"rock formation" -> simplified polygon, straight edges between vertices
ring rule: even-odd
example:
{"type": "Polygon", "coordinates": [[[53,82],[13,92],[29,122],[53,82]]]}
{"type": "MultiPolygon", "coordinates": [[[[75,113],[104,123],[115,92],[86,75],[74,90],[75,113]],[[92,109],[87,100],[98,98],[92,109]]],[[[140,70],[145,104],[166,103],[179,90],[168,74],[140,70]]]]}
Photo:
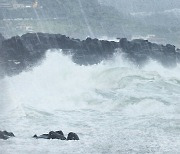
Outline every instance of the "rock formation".
{"type": "Polygon", "coordinates": [[[0,131],[0,139],[6,140],[10,138],[11,137],[15,137],[15,135],[11,132],[4,131],[0,131]]]}
{"type": "Polygon", "coordinates": [[[72,132],[71,131],[68,135],[67,140],[79,140],[79,138],[77,134],[72,132]]]}
{"type": "Polygon", "coordinates": [[[51,131],[47,134],[43,134],[39,136],[35,135],[34,134],[33,138],[40,139],[40,138],[45,139],[55,139],[66,140],[66,138],[63,133],[62,131],[51,131]]]}
{"type": "Polygon", "coordinates": [[[39,136],[36,135],[36,133],[33,137],[33,138],[40,139],[52,139],[67,140],[79,140],[79,138],[77,134],[72,132],[69,133],[67,139],[66,138],[64,135],[65,134],[61,131],[51,131],[47,134],[43,134],[39,136]]]}
{"type": "Polygon", "coordinates": [[[169,44],[165,45],[161,45],[144,40],[140,39],[129,41],[125,38],[120,38],[119,42],[87,38],[86,40],[82,40],[70,38],[63,35],[58,34],[36,33],[29,33],[21,36],[16,36],[5,40],[0,34],[0,60],[1,76],[8,75],[12,75],[17,74],[37,64],[43,59],[48,49],[63,49],[61,51],[65,54],[71,54],[74,62],[80,65],[89,65],[96,64],[100,62],[105,59],[111,58],[115,52],[120,52],[124,53],[124,56],[136,64],[141,66],[145,63],[150,59],[156,60],[166,67],[174,67],[180,60],[180,54],[179,49],[176,49],[175,46],[169,44]]]}

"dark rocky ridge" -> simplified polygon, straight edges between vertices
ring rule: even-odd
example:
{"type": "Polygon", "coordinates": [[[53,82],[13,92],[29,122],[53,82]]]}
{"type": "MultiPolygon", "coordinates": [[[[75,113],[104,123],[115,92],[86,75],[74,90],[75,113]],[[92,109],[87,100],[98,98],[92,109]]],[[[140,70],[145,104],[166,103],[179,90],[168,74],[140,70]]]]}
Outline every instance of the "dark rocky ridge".
{"type": "Polygon", "coordinates": [[[86,40],[82,40],[70,38],[60,34],[35,33],[29,33],[22,36],[16,36],[5,40],[0,34],[0,62],[1,72],[2,76],[7,75],[14,75],[19,73],[30,68],[35,65],[43,59],[48,49],[63,49],[61,51],[65,54],[72,54],[73,61],[78,64],[83,65],[89,65],[96,64],[100,62],[105,59],[111,58],[115,52],[120,51],[124,53],[126,57],[138,65],[142,65],[150,58],[160,62],[162,64],[167,67],[174,67],[180,60],[180,54],[178,49],[176,50],[175,46],[169,44],[165,45],[161,45],[144,40],[140,39],[129,41],[127,39],[123,38],[118,42],[103,40],[94,39],[88,38],[86,40]]]}

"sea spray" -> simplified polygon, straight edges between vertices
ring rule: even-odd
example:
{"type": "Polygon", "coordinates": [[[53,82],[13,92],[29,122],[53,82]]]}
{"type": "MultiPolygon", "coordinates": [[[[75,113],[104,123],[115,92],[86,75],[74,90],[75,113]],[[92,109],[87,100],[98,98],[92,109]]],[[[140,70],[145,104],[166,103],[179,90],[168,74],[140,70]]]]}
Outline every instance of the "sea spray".
{"type": "Polygon", "coordinates": [[[31,154],[33,150],[36,153],[69,153],[69,151],[73,153],[178,153],[180,150],[180,109],[180,97],[179,93],[180,89],[180,66],[173,69],[166,69],[156,62],[151,61],[145,66],[140,68],[125,60],[121,54],[117,54],[110,60],[102,62],[96,65],[82,66],[76,64],[71,60],[71,56],[66,56],[55,50],[52,52],[48,52],[46,57],[40,65],[31,70],[12,77],[7,77],[1,80],[1,106],[8,103],[8,108],[1,108],[0,123],[0,128],[14,132],[17,137],[7,142],[1,142],[0,153],[15,153],[22,154],[26,153],[31,154]],[[77,132],[81,139],[79,142],[69,142],[34,140],[31,135],[40,134],[51,130],[63,130],[66,136],[70,131],[77,132]]]}
{"type": "Polygon", "coordinates": [[[13,77],[8,77],[4,80],[7,84],[7,90],[12,99],[13,104],[23,105],[41,109],[44,110],[56,110],[63,109],[70,110],[94,107],[93,108],[102,110],[105,109],[122,109],[122,106],[126,106],[129,104],[137,104],[147,99],[159,101],[165,105],[171,105],[176,104],[175,100],[179,99],[180,81],[178,74],[180,73],[179,66],[172,70],[166,69],[156,62],[152,61],[142,68],[140,68],[123,59],[122,55],[115,55],[114,59],[109,60],[96,65],[82,66],[73,63],[70,56],[66,56],[58,52],[48,52],[42,64],[30,71],[22,73],[13,77]]]}

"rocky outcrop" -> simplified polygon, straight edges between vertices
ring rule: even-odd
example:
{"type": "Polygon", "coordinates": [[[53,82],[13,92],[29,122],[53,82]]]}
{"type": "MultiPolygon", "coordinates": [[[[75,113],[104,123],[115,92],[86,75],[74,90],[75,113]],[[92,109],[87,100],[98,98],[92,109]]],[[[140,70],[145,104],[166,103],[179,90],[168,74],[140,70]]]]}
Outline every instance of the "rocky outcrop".
{"type": "Polygon", "coordinates": [[[55,139],[66,140],[66,138],[63,133],[62,131],[51,131],[47,134],[43,134],[39,136],[35,135],[34,134],[33,138],[40,139],[40,138],[45,139],[55,139]]]}
{"type": "MultiPolygon", "coordinates": [[[[33,137],[33,138],[40,139],[51,139],[66,140],[79,140],[79,138],[77,134],[76,133],[70,132],[67,137],[67,138],[65,137],[63,132],[61,131],[51,131],[47,134],[43,134],[39,136],[36,135],[36,133],[33,137]]],[[[0,131],[0,139],[6,140],[12,137],[16,137],[15,136],[12,132],[3,131],[0,131]]]]}
{"type": "Polygon", "coordinates": [[[47,134],[43,134],[39,136],[36,135],[36,133],[33,137],[33,138],[40,139],[52,139],[67,140],[79,140],[79,138],[77,134],[72,132],[69,133],[67,139],[66,138],[64,135],[65,134],[61,131],[51,131],[47,134]]]}
{"type": "Polygon", "coordinates": [[[15,135],[11,132],[4,131],[0,131],[0,139],[6,140],[10,138],[11,137],[15,137],[15,135]]]}
{"type": "Polygon", "coordinates": [[[120,40],[120,46],[123,51],[124,52],[125,52],[127,57],[131,60],[135,62],[136,64],[141,65],[148,61],[147,60],[151,59],[155,60],[159,62],[163,65],[167,67],[171,67],[176,66],[177,62],[180,62],[176,59],[179,54],[176,50],[175,47],[175,46],[168,44],[166,46],[157,44],[156,43],[152,43],[147,40],[137,39],[130,41],[129,41],[125,38],[124,38],[120,40]]]}
{"type": "Polygon", "coordinates": [[[77,134],[72,132],[71,131],[68,135],[67,140],[79,140],[79,138],[77,134]]]}
{"type": "Polygon", "coordinates": [[[16,36],[6,40],[2,39],[2,44],[0,47],[0,61],[1,75],[12,75],[20,73],[24,70],[28,69],[37,64],[43,59],[48,49],[63,49],[58,51],[60,51],[64,54],[71,54],[74,62],[80,65],[87,65],[96,64],[100,62],[105,59],[111,58],[115,52],[123,52],[125,57],[129,59],[138,65],[142,65],[151,59],[158,61],[165,66],[170,67],[176,66],[179,61],[180,53],[176,50],[175,46],[169,44],[165,45],[161,45],[149,42],[150,41],[139,39],[129,41],[125,38],[120,39],[119,42],[110,41],[87,38],[86,40],[82,40],[70,38],[63,35],[58,34],[36,33],[29,33],[22,36],[16,36]]]}

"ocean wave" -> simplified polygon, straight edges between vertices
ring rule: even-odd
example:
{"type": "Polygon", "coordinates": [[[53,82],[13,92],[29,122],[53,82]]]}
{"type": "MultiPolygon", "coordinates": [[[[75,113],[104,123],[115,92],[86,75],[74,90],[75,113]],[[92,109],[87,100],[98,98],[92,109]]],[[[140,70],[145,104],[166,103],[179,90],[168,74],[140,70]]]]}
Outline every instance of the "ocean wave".
{"type": "Polygon", "coordinates": [[[96,65],[88,66],[80,66],[76,64],[71,60],[71,56],[64,56],[63,54],[56,52],[48,52],[44,61],[41,65],[28,72],[24,72],[19,75],[12,77],[7,77],[4,80],[6,83],[7,98],[9,98],[14,107],[21,106],[25,106],[45,112],[51,112],[57,110],[95,109],[96,110],[121,110],[130,105],[139,104],[143,101],[151,100],[156,106],[156,101],[160,102],[166,106],[174,106],[178,104],[180,87],[180,80],[179,75],[180,71],[179,67],[170,70],[163,67],[156,62],[152,61],[141,69],[124,59],[122,55],[118,54],[113,57],[115,58],[96,65]]]}

